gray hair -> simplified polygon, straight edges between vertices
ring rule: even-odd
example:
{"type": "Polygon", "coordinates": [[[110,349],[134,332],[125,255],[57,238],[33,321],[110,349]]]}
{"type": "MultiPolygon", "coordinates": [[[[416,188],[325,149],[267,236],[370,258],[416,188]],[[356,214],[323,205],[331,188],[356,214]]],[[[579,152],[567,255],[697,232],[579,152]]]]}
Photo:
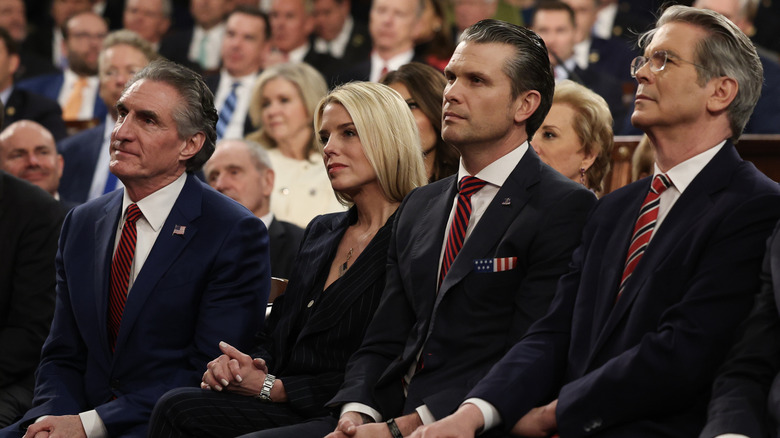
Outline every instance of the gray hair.
{"type": "Polygon", "coordinates": [[[250,140],[238,138],[233,138],[231,139],[225,139],[218,141],[216,147],[219,148],[223,143],[230,142],[237,142],[244,145],[256,169],[259,171],[266,169],[273,170],[272,162],[266,148],[261,145],[257,142],[250,140]]]}
{"type": "Polygon", "coordinates": [[[640,36],[639,43],[642,48],[648,45],[659,28],[666,24],[675,22],[691,24],[705,30],[708,35],[701,39],[696,46],[693,62],[700,66],[696,66],[699,86],[703,86],[713,78],[726,76],[737,81],[738,85],[737,95],[728,107],[728,116],[732,132],[730,139],[735,142],[741,134],[760,96],[763,80],[763,68],[753,43],[737,26],[717,12],[678,5],[674,5],[666,9],[656,23],[656,27],[640,36]]]}
{"type": "Polygon", "coordinates": [[[467,42],[481,44],[497,43],[509,45],[515,47],[515,56],[507,61],[503,68],[504,73],[509,77],[512,85],[512,99],[517,98],[521,93],[531,90],[539,91],[541,97],[539,107],[526,121],[526,133],[530,139],[543,122],[551,106],[555,87],[554,79],[546,47],[541,37],[529,29],[494,19],[485,19],[475,24],[466,29],[461,36],[459,42],[467,42]]]}
{"type": "Polygon", "coordinates": [[[161,58],[152,62],[134,76],[126,85],[125,91],[136,82],[143,79],[164,83],[174,88],[180,96],[180,101],[172,116],[177,126],[177,132],[180,139],[184,140],[200,132],[204,133],[205,139],[202,149],[186,161],[186,171],[191,172],[198,171],[214,152],[216,137],[216,125],[218,118],[218,114],[214,106],[212,93],[197,73],[176,63],[161,58]]]}

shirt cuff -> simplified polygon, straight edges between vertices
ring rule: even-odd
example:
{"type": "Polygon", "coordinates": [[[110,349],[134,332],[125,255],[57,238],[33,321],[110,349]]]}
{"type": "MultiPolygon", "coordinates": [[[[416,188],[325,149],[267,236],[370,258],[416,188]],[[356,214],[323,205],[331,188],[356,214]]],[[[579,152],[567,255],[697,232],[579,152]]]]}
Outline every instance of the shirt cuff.
{"type": "Polygon", "coordinates": [[[341,417],[347,412],[357,412],[368,416],[372,418],[375,422],[379,422],[383,421],[382,415],[377,411],[369,406],[363,404],[361,403],[351,402],[344,405],[341,410],[341,417]]]}
{"type": "Polygon", "coordinates": [[[481,411],[484,422],[484,426],[478,434],[491,429],[501,424],[501,418],[499,413],[495,407],[487,401],[477,398],[471,398],[464,401],[462,404],[466,404],[469,403],[474,405],[481,411]]]}
{"type": "Polygon", "coordinates": [[[418,407],[417,406],[416,411],[420,417],[423,425],[428,425],[434,423],[436,419],[431,412],[429,408],[425,405],[422,405],[418,407]]]}
{"type": "Polygon", "coordinates": [[[95,409],[85,412],[79,413],[80,420],[88,438],[107,438],[108,434],[107,430],[102,420],[95,409]]]}

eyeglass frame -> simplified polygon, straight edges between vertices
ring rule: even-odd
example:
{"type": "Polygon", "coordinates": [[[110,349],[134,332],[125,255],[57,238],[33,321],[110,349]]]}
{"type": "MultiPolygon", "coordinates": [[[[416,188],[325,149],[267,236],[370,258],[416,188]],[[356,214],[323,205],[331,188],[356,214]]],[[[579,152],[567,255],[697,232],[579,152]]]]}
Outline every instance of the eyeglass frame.
{"type": "Polygon", "coordinates": [[[653,73],[657,73],[664,70],[670,57],[683,62],[693,65],[706,71],[712,72],[710,69],[693,62],[681,58],[673,53],[666,50],[656,50],[648,57],[640,55],[633,59],[630,64],[630,73],[632,78],[636,78],[637,72],[643,67],[648,64],[650,64],[650,68],[653,73]],[[663,63],[659,69],[655,69],[651,60],[659,54],[663,54],[663,63]],[[640,61],[644,61],[637,67],[634,65],[640,61]]]}

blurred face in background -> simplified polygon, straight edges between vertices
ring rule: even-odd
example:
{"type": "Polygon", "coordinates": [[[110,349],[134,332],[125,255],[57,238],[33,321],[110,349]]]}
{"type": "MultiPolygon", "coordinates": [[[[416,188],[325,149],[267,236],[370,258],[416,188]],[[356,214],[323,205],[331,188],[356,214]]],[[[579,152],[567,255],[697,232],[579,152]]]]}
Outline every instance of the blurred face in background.
{"type": "Polygon", "coordinates": [[[108,29],[105,20],[90,11],[89,13],[83,13],[68,20],[67,25],[67,37],[65,44],[69,67],[76,73],[81,76],[93,76],[98,74],[98,59],[101,49],[103,41],[108,33],[108,29]]]}
{"type": "Polygon", "coordinates": [[[100,83],[99,92],[102,99],[108,108],[114,118],[116,118],[116,111],[115,104],[120,98],[126,84],[135,74],[146,66],[149,62],[145,55],[139,50],[132,46],[123,44],[110,47],[103,52],[100,59],[100,69],[99,73],[100,83]]]}
{"type": "Polygon", "coordinates": [[[562,0],[567,4],[575,11],[576,30],[576,42],[578,43],[583,41],[590,36],[591,32],[596,20],[598,11],[596,1],[592,0],[562,0]]]}
{"type": "Polygon", "coordinates": [[[581,176],[581,169],[587,170],[593,163],[596,157],[592,154],[586,155],[584,145],[574,129],[574,125],[576,113],[574,108],[567,104],[555,103],[551,108],[541,127],[536,132],[531,142],[534,149],[543,161],[568,178],[579,183],[581,176]]]}
{"type": "Polygon", "coordinates": [[[386,53],[388,58],[413,48],[415,31],[419,20],[419,0],[374,0],[370,11],[369,24],[369,30],[374,48],[381,53],[386,53]]]}
{"type": "Polygon", "coordinates": [[[4,28],[10,33],[12,38],[19,42],[23,41],[26,37],[27,25],[25,11],[25,6],[23,0],[0,0],[0,27],[4,28]]]}
{"type": "Polygon", "coordinates": [[[202,27],[207,30],[222,22],[232,5],[226,0],[191,0],[190,5],[190,11],[195,22],[202,27]]]}
{"type": "Polygon", "coordinates": [[[312,130],[312,121],[307,111],[303,100],[297,86],[288,80],[281,78],[274,78],[265,83],[261,93],[262,122],[263,128],[269,137],[280,143],[295,137],[306,135],[312,130]]]}
{"type": "Polygon", "coordinates": [[[575,28],[568,13],[564,10],[538,10],[535,15],[532,30],[538,34],[544,41],[549,52],[552,52],[549,56],[551,64],[557,65],[557,62],[552,53],[556,54],[563,62],[573,56],[576,34],[575,28]]]}
{"type": "Polygon", "coordinates": [[[262,18],[242,13],[233,13],[228,20],[222,43],[222,57],[223,65],[230,75],[234,77],[240,77],[255,73],[261,69],[268,50],[268,44],[266,36],[265,22],[262,18]]]}
{"type": "Polygon", "coordinates": [[[123,16],[123,22],[124,28],[135,32],[144,39],[151,43],[159,43],[163,36],[167,31],[170,25],[170,19],[164,14],[161,0],[127,0],[123,16]]]}
{"type": "Polygon", "coordinates": [[[341,0],[341,3],[337,0],[315,0],[313,9],[314,31],[316,35],[322,38],[326,41],[331,41],[337,37],[341,31],[350,12],[350,4],[349,0],[341,0]]]}
{"type": "Polygon", "coordinates": [[[44,127],[34,122],[23,120],[13,124],[0,134],[0,168],[12,175],[25,180],[38,186],[54,196],[57,191],[64,164],[63,158],[56,150],[54,138],[44,127]]]}
{"type": "Polygon", "coordinates": [[[314,27],[314,23],[311,16],[306,12],[303,0],[273,0],[270,16],[272,38],[273,46],[283,53],[287,53],[305,44],[314,27]]]}

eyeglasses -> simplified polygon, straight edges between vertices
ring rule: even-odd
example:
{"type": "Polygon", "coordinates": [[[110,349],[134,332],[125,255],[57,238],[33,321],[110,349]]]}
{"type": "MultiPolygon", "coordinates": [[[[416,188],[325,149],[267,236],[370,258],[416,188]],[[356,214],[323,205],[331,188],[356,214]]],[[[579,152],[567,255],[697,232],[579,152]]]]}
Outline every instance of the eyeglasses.
{"type": "Polygon", "coordinates": [[[669,54],[665,49],[651,53],[650,57],[638,56],[632,60],[630,67],[630,72],[632,77],[635,78],[637,73],[644,65],[649,63],[650,70],[654,73],[664,70],[667,64],[668,59],[670,58],[693,65],[704,70],[710,71],[708,69],[698,64],[680,58],[674,55],[669,54]]]}

